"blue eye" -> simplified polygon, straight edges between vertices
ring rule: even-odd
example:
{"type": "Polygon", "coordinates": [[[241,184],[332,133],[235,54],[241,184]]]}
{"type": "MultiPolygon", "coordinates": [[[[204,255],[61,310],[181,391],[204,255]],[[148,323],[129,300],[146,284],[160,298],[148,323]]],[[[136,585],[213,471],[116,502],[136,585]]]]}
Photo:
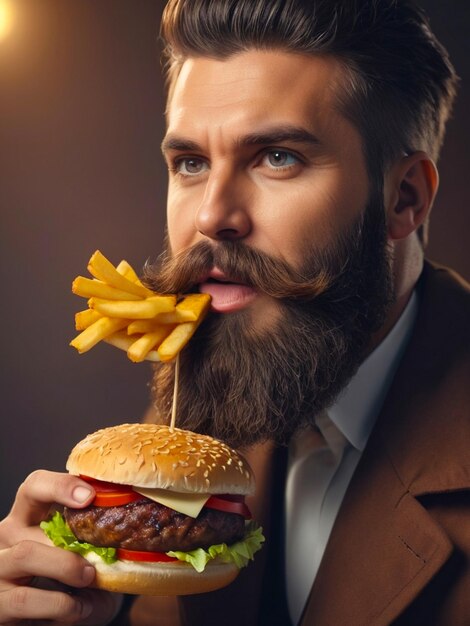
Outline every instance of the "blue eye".
{"type": "Polygon", "coordinates": [[[180,174],[184,176],[196,176],[206,171],[208,167],[207,163],[202,159],[194,157],[186,157],[178,160],[175,164],[175,170],[180,174]]]}
{"type": "Polygon", "coordinates": [[[266,154],[268,163],[270,167],[275,168],[282,168],[291,166],[296,164],[300,161],[296,156],[289,152],[281,150],[272,150],[266,154]]]}

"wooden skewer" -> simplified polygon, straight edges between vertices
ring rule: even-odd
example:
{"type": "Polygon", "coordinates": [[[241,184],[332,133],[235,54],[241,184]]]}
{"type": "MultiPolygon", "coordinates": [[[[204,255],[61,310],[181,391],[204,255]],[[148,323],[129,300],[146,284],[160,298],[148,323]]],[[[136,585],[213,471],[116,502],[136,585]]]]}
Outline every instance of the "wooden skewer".
{"type": "Polygon", "coordinates": [[[176,358],[175,365],[174,391],[173,392],[172,412],[171,416],[170,429],[172,432],[175,427],[177,408],[177,395],[178,391],[179,373],[179,353],[176,358]]]}

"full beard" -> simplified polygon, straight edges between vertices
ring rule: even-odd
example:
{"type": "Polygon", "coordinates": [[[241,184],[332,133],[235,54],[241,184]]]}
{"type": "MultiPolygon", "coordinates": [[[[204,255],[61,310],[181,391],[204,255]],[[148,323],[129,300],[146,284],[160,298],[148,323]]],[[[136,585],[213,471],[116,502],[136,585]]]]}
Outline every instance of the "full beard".
{"type": "MultiPolygon", "coordinates": [[[[328,249],[321,252],[305,251],[305,261],[299,271],[238,241],[202,242],[175,258],[164,253],[157,268],[147,268],[146,279],[150,288],[163,293],[187,292],[195,289],[199,278],[216,266],[229,276],[253,286],[276,300],[280,311],[275,322],[260,330],[259,320],[254,330],[250,309],[228,314],[209,314],[180,356],[177,427],[212,435],[235,447],[247,446],[270,439],[285,445],[296,430],[313,425],[315,415],[330,405],[352,377],[365,356],[373,333],[381,327],[393,298],[390,263],[387,248],[385,216],[378,194],[358,221],[328,249]]],[[[173,398],[174,365],[161,363],[156,366],[152,388],[153,401],[158,421],[169,423],[173,398]]]]}

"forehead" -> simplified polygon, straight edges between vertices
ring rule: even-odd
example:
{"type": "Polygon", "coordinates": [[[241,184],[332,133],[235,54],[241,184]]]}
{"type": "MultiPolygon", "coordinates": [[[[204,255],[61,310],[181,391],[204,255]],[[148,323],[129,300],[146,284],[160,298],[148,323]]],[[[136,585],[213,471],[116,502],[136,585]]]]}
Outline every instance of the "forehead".
{"type": "Polygon", "coordinates": [[[263,51],[249,50],[222,60],[203,57],[189,58],[185,61],[175,82],[171,100],[167,111],[168,131],[180,134],[213,132],[217,129],[226,134],[250,132],[258,126],[283,123],[311,127],[313,131],[328,134],[351,133],[350,123],[339,113],[337,106],[337,95],[344,81],[346,71],[339,61],[331,57],[312,56],[276,50],[263,51]]]}

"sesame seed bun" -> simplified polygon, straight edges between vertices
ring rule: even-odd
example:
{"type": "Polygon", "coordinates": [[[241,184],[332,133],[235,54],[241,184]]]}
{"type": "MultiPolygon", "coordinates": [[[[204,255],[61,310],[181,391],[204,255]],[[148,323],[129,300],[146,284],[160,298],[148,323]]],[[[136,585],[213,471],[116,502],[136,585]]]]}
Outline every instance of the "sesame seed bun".
{"type": "Polygon", "coordinates": [[[251,495],[255,488],[252,470],[240,454],[223,443],[209,436],[163,425],[137,423],[120,425],[102,429],[89,435],[75,446],[69,456],[66,467],[71,474],[82,475],[109,482],[145,488],[159,488],[182,493],[201,493],[251,495]]]}

